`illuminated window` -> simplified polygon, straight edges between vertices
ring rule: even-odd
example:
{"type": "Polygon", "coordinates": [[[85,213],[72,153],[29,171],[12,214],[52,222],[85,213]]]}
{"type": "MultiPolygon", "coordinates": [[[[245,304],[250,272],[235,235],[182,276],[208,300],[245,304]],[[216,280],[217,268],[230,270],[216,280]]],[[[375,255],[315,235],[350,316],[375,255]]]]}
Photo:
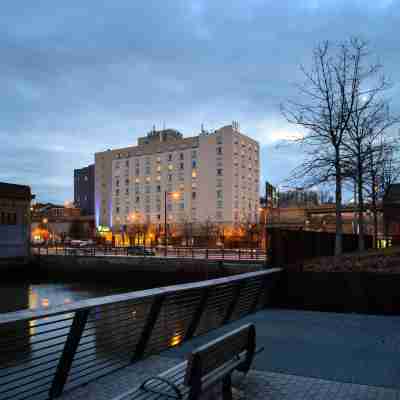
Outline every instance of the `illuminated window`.
{"type": "Polygon", "coordinates": [[[157,167],[156,169],[158,173],[159,172],[161,171],[161,166],[160,165],[158,166],[157,167]]]}
{"type": "Polygon", "coordinates": [[[151,179],[150,177],[146,177],[146,183],[150,183],[151,179]]]}
{"type": "Polygon", "coordinates": [[[168,165],[168,170],[172,171],[173,169],[173,165],[171,164],[168,165]]]}
{"type": "Polygon", "coordinates": [[[192,178],[196,178],[197,177],[197,173],[196,170],[192,170],[192,178]]]}

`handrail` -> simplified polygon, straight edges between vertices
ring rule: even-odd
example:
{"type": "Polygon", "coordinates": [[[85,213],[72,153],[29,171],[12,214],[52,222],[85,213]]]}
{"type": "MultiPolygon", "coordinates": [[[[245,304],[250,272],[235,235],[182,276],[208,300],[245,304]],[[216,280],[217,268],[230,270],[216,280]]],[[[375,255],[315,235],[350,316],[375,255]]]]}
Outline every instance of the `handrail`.
{"type": "Polygon", "coordinates": [[[167,294],[181,292],[193,289],[197,289],[229,283],[237,282],[249,277],[257,277],[282,271],[280,268],[273,268],[265,271],[259,271],[240,274],[232,276],[207,280],[198,282],[173,285],[157,288],[131,292],[127,293],[108,296],[98,297],[94,299],[86,299],[75,302],[71,304],[54,306],[44,309],[31,310],[29,309],[0,314],[0,325],[13,322],[20,322],[40,318],[45,318],[62,314],[69,313],[89,308],[111,304],[116,304],[124,301],[147,298],[162,294],[167,294]]]}
{"type": "Polygon", "coordinates": [[[57,398],[65,391],[89,382],[148,356],[154,354],[242,317],[266,306],[270,300],[270,290],[281,269],[269,269],[199,282],[176,285],[79,301],[71,304],[55,306],[47,309],[23,310],[0,315],[0,400],[20,400],[28,398],[44,400],[57,398]]]}

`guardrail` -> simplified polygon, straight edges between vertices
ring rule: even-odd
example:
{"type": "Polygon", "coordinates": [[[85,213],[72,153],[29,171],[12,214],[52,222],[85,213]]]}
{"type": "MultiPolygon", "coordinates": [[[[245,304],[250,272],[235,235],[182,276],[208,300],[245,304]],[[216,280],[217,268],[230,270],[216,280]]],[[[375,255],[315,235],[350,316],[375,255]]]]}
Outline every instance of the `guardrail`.
{"type": "Polygon", "coordinates": [[[138,256],[149,257],[153,256],[175,258],[181,258],[200,259],[230,261],[240,260],[247,261],[266,261],[266,252],[262,249],[241,249],[207,248],[179,247],[167,248],[159,246],[155,247],[130,247],[92,246],[78,247],[56,246],[37,246],[32,248],[32,254],[37,255],[53,255],[76,256],[97,256],[101,255],[128,256],[138,256]]]}
{"type": "Polygon", "coordinates": [[[0,315],[0,400],[37,400],[57,398],[64,392],[127,366],[140,359],[178,345],[194,336],[201,335],[230,321],[236,320],[265,307],[270,299],[271,289],[280,269],[248,273],[225,278],[135,292],[81,301],[67,305],[57,306],[50,309],[26,310],[0,315]]]}

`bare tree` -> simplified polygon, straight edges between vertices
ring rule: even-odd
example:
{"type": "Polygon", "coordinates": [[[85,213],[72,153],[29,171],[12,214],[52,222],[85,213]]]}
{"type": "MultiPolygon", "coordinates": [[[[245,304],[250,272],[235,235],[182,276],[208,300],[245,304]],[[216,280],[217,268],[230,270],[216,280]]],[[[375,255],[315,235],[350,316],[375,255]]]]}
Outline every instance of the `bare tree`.
{"type": "MultiPolygon", "coordinates": [[[[396,138],[385,135],[379,142],[374,144],[370,143],[368,155],[369,159],[366,172],[366,192],[371,202],[371,210],[373,214],[374,236],[375,247],[377,246],[378,228],[378,204],[383,201],[392,186],[400,176],[400,163],[398,151],[398,144],[396,138]]],[[[384,227],[386,237],[387,235],[387,225],[385,222],[384,227]]]]}
{"type": "Polygon", "coordinates": [[[375,86],[372,84],[374,75],[378,73],[380,66],[372,67],[364,73],[364,77],[368,79],[368,84],[369,88],[365,91],[362,91],[362,77],[360,77],[360,93],[357,98],[355,107],[352,113],[347,136],[343,142],[347,153],[346,161],[349,166],[348,170],[356,185],[356,191],[358,202],[358,217],[359,251],[365,250],[364,235],[364,193],[370,167],[369,164],[373,162],[376,155],[381,159],[386,157],[382,150],[384,149],[379,145],[389,128],[398,122],[397,118],[391,116],[386,100],[380,98],[383,91],[389,87],[385,79],[381,78],[377,81],[375,86]]]}
{"type": "Polygon", "coordinates": [[[304,186],[309,187],[328,182],[335,182],[335,203],[336,225],[335,255],[340,255],[342,251],[342,192],[343,182],[346,177],[343,153],[343,142],[349,126],[351,116],[356,105],[356,101],[360,93],[359,88],[361,70],[365,57],[366,44],[361,40],[354,38],[333,47],[328,41],[321,44],[314,49],[312,67],[310,71],[302,67],[305,78],[305,82],[298,88],[302,97],[301,102],[295,101],[289,101],[282,108],[283,113],[288,121],[301,127],[304,131],[303,136],[295,141],[302,145],[306,160],[292,173],[291,180],[302,180],[304,186]]]}

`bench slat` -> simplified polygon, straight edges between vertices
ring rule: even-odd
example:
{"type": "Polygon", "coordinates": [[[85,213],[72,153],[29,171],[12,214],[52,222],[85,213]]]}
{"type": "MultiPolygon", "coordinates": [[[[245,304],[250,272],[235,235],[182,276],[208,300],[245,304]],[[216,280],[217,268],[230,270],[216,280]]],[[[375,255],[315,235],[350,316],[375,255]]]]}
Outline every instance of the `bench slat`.
{"type": "Polygon", "coordinates": [[[188,365],[185,378],[185,384],[189,386],[192,384],[193,374],[199,374],[201,378],[208,373],[223,365],[241,353],[249,348],[250,341],[249,339],[255,326],[251,324],[247,324],[197,349],[190,354],[188,360],[188,365]],[[195,365],[195,359],[198,359],[197,365],[195,365]],[[195,367],[199,370],[194,371],[195,367]]]}

